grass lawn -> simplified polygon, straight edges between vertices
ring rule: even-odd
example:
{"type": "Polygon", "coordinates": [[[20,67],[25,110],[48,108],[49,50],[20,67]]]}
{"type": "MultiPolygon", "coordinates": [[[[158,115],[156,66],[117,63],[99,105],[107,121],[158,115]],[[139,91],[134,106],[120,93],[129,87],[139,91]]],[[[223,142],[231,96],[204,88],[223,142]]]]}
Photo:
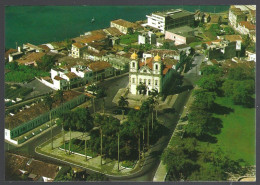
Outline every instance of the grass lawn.
{"type": "Polygon", "coordinates": [[[216,143],[234,158],[232,159],[243,159],[251,165],[255,165],[255,112],[255,108],[246,108],[237,105],[233,105],[232,101],[228,98],[219,98],[215,101],[223,106],[225,106],[233,109],[235,111],[225,116],[223,115],[217,115],[216,117],[220,118],[223,122],[223,127],[221,133],[217,135],[218,143],[216,143]]]}
{"type": "MultiPolygon", "coordinates": [[[[79,153],[85,155],[85,141],[83,140],[76,139],[72,139],[71,142],[71,151],[74,152],[79,153]]],[[[88,156],[95,157],[97,156],[97,154],[93,152],[92,152],[88,147],[86,151],[88,156]]],[[[66,142],[65,145],[67,151],[69,148],[69,142],[66,142]]],[[[61,145],[60,148],[64,149],[64,145],[61,145]]]]}
{"type": "Polygon", "coordinates": [[[233,104],[231,99],[224,97],[226,98],[217,98],[216,103],[226,107],[232,108],[235,111],[225,115],[219,115],[215,114],[214,117],[220,118],[222,121],[223,127],[220,134],[216,135],[217,140],[218,140],[216,144],[207,145],[204,143],[200,143],[205,147],[210,147],[214,151],[218,147],[219,147],[234,160],[242,159],[250,165],[255,165],[256,158],[255,153],[255,108],[245,108],[241,106],[235,105],[233,104]]]}

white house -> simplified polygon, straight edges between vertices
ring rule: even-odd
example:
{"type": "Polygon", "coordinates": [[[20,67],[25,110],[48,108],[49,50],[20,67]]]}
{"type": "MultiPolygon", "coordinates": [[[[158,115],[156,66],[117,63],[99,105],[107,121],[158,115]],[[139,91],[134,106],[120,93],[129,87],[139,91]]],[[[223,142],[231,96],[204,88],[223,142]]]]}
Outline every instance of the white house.
{"type": "Polygon", "coordinates": [[[72,46],[71,52],[71,56],[74,58],[82,58],[83,54],[83,51],[87,49],[87,46],[80,43],[73,43],[72,46]]]}

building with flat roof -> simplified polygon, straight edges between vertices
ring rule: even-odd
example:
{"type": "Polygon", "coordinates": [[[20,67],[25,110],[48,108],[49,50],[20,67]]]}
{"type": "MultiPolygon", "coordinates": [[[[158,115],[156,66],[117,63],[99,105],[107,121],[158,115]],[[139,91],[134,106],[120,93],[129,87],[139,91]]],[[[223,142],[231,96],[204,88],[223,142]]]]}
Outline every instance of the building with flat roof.
{"type": "Polygon", "coordinates": [[[121,33],[125,34],[133,32],[134,30],[138,28],[138,25],[134,23],[121,19],[116,19],[118,20],[114,20],[110,22],[110,27],[114,27],[118,29],[121,33]]]}
{"type": "Polygon", "coordinates": [[[169,39],[175,42],[175,45],[188,44],[194,41],[195,40],[194,33],[194,29],[188,26],[183,26],[181,27],[175,28],[165,31],[165,39],[169,39]]]}
{"type": "Polygon", "coordinates": [[[150,15],[146,15],[147,19],[147,26],[150,26],[158,29],[163,33],[167,30],[178,27],[186,25],[191,26],[194,24],[194,14],[196,13],[192,13],[182,9],[173,9],[169,10],[161,12],[155,12],[150,15]]]}

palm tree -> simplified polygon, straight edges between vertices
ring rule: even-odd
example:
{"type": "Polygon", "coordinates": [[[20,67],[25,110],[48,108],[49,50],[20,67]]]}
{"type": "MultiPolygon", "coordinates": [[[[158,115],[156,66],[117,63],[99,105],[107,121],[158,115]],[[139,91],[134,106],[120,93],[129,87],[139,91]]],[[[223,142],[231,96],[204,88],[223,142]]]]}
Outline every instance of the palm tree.
{"type": "Polygon", "coordinates": [[[122,96],[121,96],[118,102],[118,105],[123,109],[124,109],[122,112],[123,116],[123,120],[124,118],[124,114],[125,108],[126,107],[128,107],[129,103],[127,100],[127,98],[125,98],[122,96]]]}
{"type": "Polygon", "coordinates": [[[103,139],[103,134],[102,132],[103,128],[102,128],[104,124],[104,116],[103,118],[100,114],[96,114],[95,117],[94,121],[97,126],[98,124],[100,131],[100,142],[101,140],[100,147],[100,152],[101,160],[100,162],[102,167],[102,157],[103,153],[102,155],[103,149],[103,141],[102,143],[103,139]]]}
{"type": "MultiPolygon", "coordinates": [[[[63,103],[65,99],[64,98],[64,94],[63,90],[58,90],[55,95],[56,99],[61,102],[62,110],[62,114],[64,110],[63,109],[63,103]]],[[[65,133],[64,126],[64,122],[62,122],[62,126],[63,138],[63,143],[65,152],[66,154],[65,141],[65,133]]]]}
{"type": "MultiPolygon", "coordinates": [[[[154,101],[154,105],[159,105],[158,99],[159,97],[159,93],[157,89],[152,89],[150,93],[150,94],[154,101]]],[[[158,111],[156,107],[156,120],[157,118],[157,111],[158,111]]]]}
{"type": "Polygon", "coordinates": [[[48,94],[47,94],[44,99],[44,104],[48,107],[49,111],[50,120],[51,126],[51,148],[53,151],[53,138],[52,123],[52,119],[51,112],[54,101],[54,99],[48,94]]]}
{"type": "Polygon", "coordinates": [[[125,98],[122,96],[121,96],[118,102],[118,105],[122,108],[128,107],[129,103],[127,100],[127,98],[125,98]]]}

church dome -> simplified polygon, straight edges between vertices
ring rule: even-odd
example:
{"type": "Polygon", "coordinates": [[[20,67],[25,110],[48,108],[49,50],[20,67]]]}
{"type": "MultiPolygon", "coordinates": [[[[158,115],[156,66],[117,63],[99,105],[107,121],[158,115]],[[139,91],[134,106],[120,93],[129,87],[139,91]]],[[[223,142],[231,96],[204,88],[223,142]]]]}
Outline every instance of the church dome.
{"type": "Polygon", "coordinates": [[[162,59],[161,58],[158,54],[157,52],[157,54],[154,58],[154,61],[158,62],[162,59]]]}
{"type": "Polygon", "coordinates": [[[131,55],[131,59],[135,60],[139,57],[138,56],[135,52],[131,55]]]}

